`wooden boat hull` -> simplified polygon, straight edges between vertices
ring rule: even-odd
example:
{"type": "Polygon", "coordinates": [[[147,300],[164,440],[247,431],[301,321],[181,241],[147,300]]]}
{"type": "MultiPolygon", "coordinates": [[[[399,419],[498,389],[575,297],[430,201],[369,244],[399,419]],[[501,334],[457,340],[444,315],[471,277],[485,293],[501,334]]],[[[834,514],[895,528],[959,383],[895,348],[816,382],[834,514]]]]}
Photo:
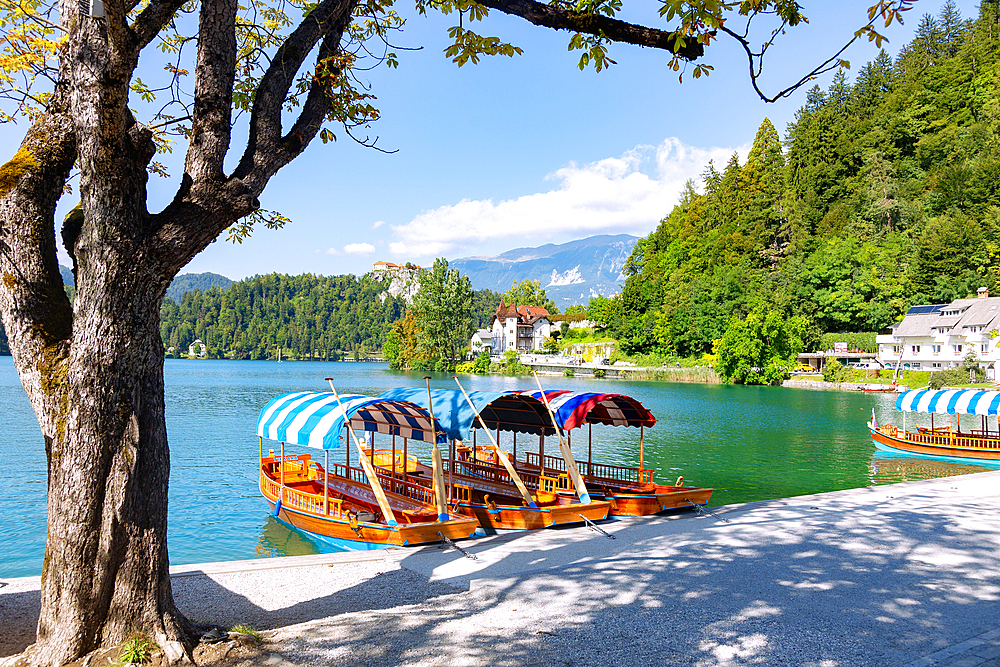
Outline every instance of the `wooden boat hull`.
{"type": "MultiPolygon", "coordinates": [[[[392,527],[380,523],[358,522],[356,528],[352,528],[350,521],[331,517],[321,517],[290,509],[283,505],[276,516],[280,520],[298,529],[320,538],[328,538],[350,549],[365,550],[442,542],[442,536],[454,540],[474,537],[480,522],[476,519],[466,518],[422,523],[402,524],[392,527]]],[[[268,498],[268,502],[273,514],[275,502],[268,498]]]]}
{"type": "Polygon", "coordinates": [[[592,492],[592,497],[598,497],[611,501],[611,516],[647,516],[661,512],[707,505],[714,489],[709,488],[666,486],[657,486],[653,492],[618,490],[596,490],[592,492]]]}
{"type": "Polygon", "coordinates": [[[1000,439],[968,436],[952,433],[918,433],[906,432],[893,425],[885,425],[876,429],[869,421],[868,426],[874,442],[888,449],[926,456],[1000,461],[1000,439]]]}
{"type": "Polygon", "coordinates": [[[481,503],[462,502],[458,504],[462,511],[473,513],[478,519],[483,530],[532,530],[584,522],[585,518],[591,521],[600,521],[608,518],[612,503],[608,501],[595,501],[588,504],[575,503],[563,505],[542,506],[537,509],[507,505],[497,505],[481,503]]]}
{"type": "MultiPolygon", "coordinates": [[[[314,491],[322,487],[323,475],[311,466],[316,466],[307,455],[296,460],[286,461],[285,487],[270,476],[281,463],[271,458],[263,459],[258,487],[277,519],[321,539],[327,538],[345,547],[361,550],[442,542],[443,536],[453,540],[473,537],[479,527],[478,519],[468,516],[456,516],[446,521],[428,520],[436,516],[436,510],[414,498],[395,494],[386,494],[399,523],[391,526],[383,521],[360,520],[360,515],[349,509],[362,510],[377,509],[372,491],[356,480],[338,475],[328,475],[328,496],[314,491]]],[[[361,470],[349,469],[350,474],[363,474],[361,470]]]]}
{"type": "MultiPolygon", "coordinates": [[[[714,489],[696,487],[659,485],[650,481],[652,470],[614,466],[577,461],[578,467],[584,472],[583,477],[592,498],[605,500],[611,503],[610,516],[646,516],[662,512],[707,504],[714,489]],[[626,480],[586,474],[587,468],[630,476],[626,480]]],[[[557,467],[562,461],[553,457],[546,457],[548,469],[559,475],[557,482],[560,493],[571,493],[571,485],[565,473],[557,467]]],[[[518,469],[534,473],[539,471],[539,465],[528,461],[517,461],[518,469]]]]}

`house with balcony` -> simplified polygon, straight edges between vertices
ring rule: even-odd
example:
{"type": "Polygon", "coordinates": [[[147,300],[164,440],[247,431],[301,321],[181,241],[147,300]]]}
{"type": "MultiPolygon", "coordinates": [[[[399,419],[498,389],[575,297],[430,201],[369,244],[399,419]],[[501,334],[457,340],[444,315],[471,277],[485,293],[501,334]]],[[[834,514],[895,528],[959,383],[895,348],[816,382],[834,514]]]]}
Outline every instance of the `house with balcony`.
{"type": "Polygon", "coordinates": [[[515,350],[520,353],[541,349],[542,342],[552,333],[548,310],[543,307],[508,305],[502,300],[491,320],[490,326],[492,335],[491,355],[501,355],[508,350],[515,350]]]}
{"type": "Polygon", "coordinates": [[[1000,356],[1000,297],[990,297],[987,288],[980,288],[977,298],[959,299],[947,304],[913,306],[902,321],[891,326],[888,333],[876,336],[879,360],[888,368],[907,370],[942,370],[964,366],[967,355],[973,354],[981,367],[985,368],[988,379],[995,379],[995,364],[1000,356]]]}

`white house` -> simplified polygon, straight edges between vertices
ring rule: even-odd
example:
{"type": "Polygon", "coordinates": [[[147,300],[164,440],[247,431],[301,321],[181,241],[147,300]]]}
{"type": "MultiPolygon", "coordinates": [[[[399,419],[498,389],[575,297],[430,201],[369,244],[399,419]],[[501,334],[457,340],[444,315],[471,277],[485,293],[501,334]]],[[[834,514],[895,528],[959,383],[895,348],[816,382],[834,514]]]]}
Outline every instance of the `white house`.
{"type": "Polygon", "coordinates": [[[197,339],[191,343],[188,348],[188,352],[189,356],[195,356],[202,357],[206,356],[207,349],[205,345],[201,339],[197,339]]]}
{"type": "Polygon", "coordinates": [[[477,354],[484,350],[484,349],[488,351],[492,348],[492,329],[482,329],[476,331],[472,336],[470,343],[470,348],[473,354],[477,354]]]}
{"type": "Polygon", "coordinates": [[[890,333],[876,336],[880,360],[889,368],[896,368],[897,364],[904,370],[937,370],[963,366],[967,355],[972,351],[990,379],[995,378],[995,363],[1000,357],[1000,297],[990,297],[987,288],[979,288],[978,298],[959,299],[947,304],[913,306],[902,321],[890,327],[890,333]]]}
{"type": "Polygon", "coordinates": [[[507,305],[502,300],[496,312],[491,319],[492,355],[500,355],[509,350],[515,350],[522,353],[540,349],[545,338],[549,337],[551,329],[548,312],[544,307],[507,305]]]}

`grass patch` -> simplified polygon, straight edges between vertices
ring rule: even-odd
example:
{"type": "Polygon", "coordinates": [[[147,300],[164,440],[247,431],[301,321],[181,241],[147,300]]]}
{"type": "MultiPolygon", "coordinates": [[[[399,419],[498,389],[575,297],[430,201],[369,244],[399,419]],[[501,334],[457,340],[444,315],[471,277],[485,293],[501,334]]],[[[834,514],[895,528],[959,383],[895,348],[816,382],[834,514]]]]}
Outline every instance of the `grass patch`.
{"type": "Polygon", "coordinates": [[[560,339],[561,344],[601,343],[610,342],[614,342],[614,339],[605,332],[596,332],[592,329],[576,328],[571,328],[560,339]]]}
{"type": "Polygon", "coordinates": [[[124,643],[121,647],[118,658],[121,664],[128,665],[145,664],[150,662],[154,651],[158,646],[143,636],[135,636],[124,643]]]}
{"type": "Polygon", "coordinates": [[[244,624],[239,624],[229,628],[229,633],[237,633],[247,635],[253,637],[257,642],[261,642],[263,640],[263,636],[261,632],[254,630],[251,626],[244,624]]]}

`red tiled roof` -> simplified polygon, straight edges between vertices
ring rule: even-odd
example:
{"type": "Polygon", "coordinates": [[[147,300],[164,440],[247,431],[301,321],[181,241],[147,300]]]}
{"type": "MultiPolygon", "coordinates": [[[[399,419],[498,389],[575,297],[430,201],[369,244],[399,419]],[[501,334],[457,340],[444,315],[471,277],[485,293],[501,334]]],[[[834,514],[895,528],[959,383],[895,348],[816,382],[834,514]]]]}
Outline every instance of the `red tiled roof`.
{"type": "Polygon", "coordinates": [[[517,306],[516,304],[506,305],[502,299],[490,324],[497,319],[503,319],[511,317],[516,317],[519,324],[532,324],[540,319],[550,317],[547,309],[541,307],[531,306],[517,306]]]}

